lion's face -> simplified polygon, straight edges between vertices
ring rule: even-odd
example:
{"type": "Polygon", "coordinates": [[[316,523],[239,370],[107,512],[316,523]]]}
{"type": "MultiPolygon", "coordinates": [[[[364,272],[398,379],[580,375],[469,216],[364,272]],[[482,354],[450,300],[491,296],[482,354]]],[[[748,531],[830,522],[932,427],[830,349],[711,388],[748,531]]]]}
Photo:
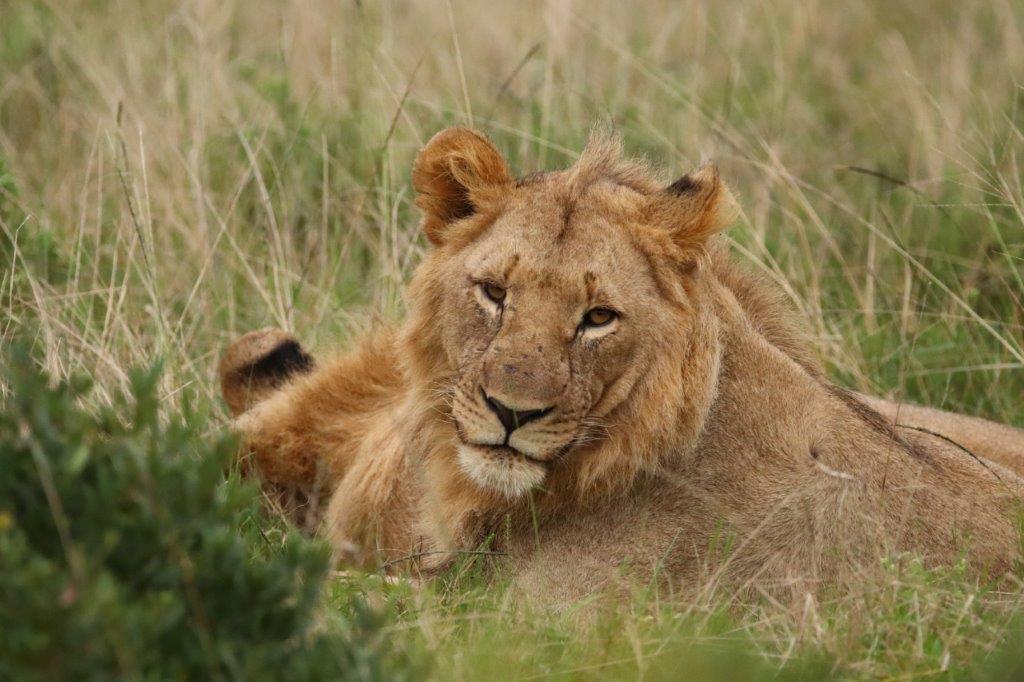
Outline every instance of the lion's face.
{"type": "MultiPolygon", "coordinates": [[[[673,344],[686,327],[688,303],[682,281],[665,283],[666,267],[670,278],[681,277],[690,264],[659,262],[672,247],[667,232],[650,223],[662,217],[655,187],[637,180],[603,175],[594,168],[586,179],[577,168],[516,183],[498,173],[488,185],[501,189],[488,197],[459,185],[453,198],[467,203],[442,212],[440,225],[431,225],[430,202],[444,192],[436,185],[424,187],[424,176],[414,177],[428,213],[425,228],[440,248],[432,253],[418,279],[429,279],[431,314],[436,327],[430,335],[441,345],[450,378],[444,388],[457,438],[457,455],[462,471],[481,487],[515,497],[542,483],[550,471],[582,445],[600,439],[611,424],[608,418],[632,393],[635,385],[657,366],[658,351],[673,344]],[[431,234],[431,227],[446,230],[440,239],[431,234]]],[[[440,181],[464,180],[465,166],[446,167],[440,181]]],[[[492,148],[475,136],[461,142],[486,144],[484,150],[474,148],[471,160],[478,163],[492,148]]],[[[421,168],[434,140],[421,155],[417,170],[421,168]]]]}
{"type": "MultiPolygon", "coordinates": [[[[599,437],[603,417],[628,393],[637,373],[628,370],[645,361],[652,340],[673,312],[665,310],[642,254],[631,244],[625,225],[581,202],[569,216],[551,194],[553,179],[518,189],[491,226],[450,263],[441,318],[455,321],[442,332],[445,349],[457,368],[457,380],[451,388],[451,412],[460,441],[459,456],[463,469],[479,482],[515,494],[541,482],[551,464],[580,441],[599,437]]],[[[631,201],[630,189],[612,186],[591,188],[590,193],[620,194],[623,201],[631,201]]]]}

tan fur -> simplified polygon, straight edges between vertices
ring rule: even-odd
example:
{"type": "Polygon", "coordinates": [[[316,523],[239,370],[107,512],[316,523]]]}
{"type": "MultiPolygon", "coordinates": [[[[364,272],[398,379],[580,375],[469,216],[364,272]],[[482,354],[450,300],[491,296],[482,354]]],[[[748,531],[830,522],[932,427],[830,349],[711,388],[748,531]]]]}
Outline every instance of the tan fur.
{"type": "Polygon", "coordinates": [[[419,154],[413,176],[432,249],[409,284],[409,316],[401,328],[368,336],[355,351],[318,367],[249,407],[232,398],[239,371],[260,359],[233,348],[221,371],[225,394],[266,481],[331,494],[325,525],[340,557],[420,570],[443,565],[456,552],[490,544],[523,590],[559,604],[614,584],[618,576],[649,580],[686,591],[708,582],[798,592],[869,570],[885,555],[909,550],[936,564],[965,556],[976,569],[998,577],[1018,558],[1017,510],[1024,461],[1014,449],[1021,432],[976,420],[970,433],[1003,434],[969,442],[998,464],[972,456],[943,438],[898,426],[825,378],[801,328],[775,288],[733,264],[714,237],[734,216],[733,198],[712,167],[667,184],[639,163],[621,161],[616,140],[595,135],[575,167],[514,182],[499,152],[478,132],[454,128],[438,134],[419,154]],[[583,315],[596,307],[619,312],[606,326],[586,326],[583,315]],[[517,419],[506,426],[494,404],[507,406],[517,419]]]}
{"type": "Polygon", "coordinates": [[[1024,471],[1024,433],[1019,429],[978,418],[915,405],[903,402],[861,395],[862,400],[881,414],[894,425],[940,434],[971,453],[1017,471],[1024,471]]]}

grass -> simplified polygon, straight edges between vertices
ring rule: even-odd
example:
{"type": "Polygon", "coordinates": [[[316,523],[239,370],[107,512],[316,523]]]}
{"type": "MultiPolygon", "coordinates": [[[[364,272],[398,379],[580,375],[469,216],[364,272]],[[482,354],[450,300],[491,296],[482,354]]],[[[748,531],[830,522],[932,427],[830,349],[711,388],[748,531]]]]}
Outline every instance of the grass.
{"type": "MultiPolygon", "coordinates": [[[[186,395],[220,412],[213,367],[224,344],[245,331],[271,324],[292,329],[318,352],[343,346],[367,315],[400,315],[401,288],[423,251],[408,179],[413,153],[437,129],[456,122],[485,129],[521,173],[571,163],[594,121],[613,120],[630,149],[683,172],[712,157],[740,196],[744,213],[731,232],[739,256],[773,275],[807,315],[831,376],[847,386],[1024,426],[1024,94],[1024,6],[1011,0],[841,3],[835,0],[752,2],[545,3],[393,2],[73,2],[11,0],[0,7],[0,343],[27,336],[36,361],[57,377],[83,371],[95,379],[94,408],[114,402],[131,385],[128,367],[165,359],[162,410],[173,413],[186,395]]],[[[931,573],[904,556],[861,592],[825,597],[796,612],[769,603],[738,606],[719,593],[693,604],[664,604],[648,594],[585,628],[512,609],[500,590],[467,579],[423,589],[382,584],[372,576],[338,577],[327,594],[328,604],[343,610],[347,594],[369,594],[396,639],[431,660],[435,677],[662,677],[679,667],[709,675],[886,677],[1004,675],[1015,662],[990,653],[1012,632],[1021,595],[988,591],[955,568],[931,573]]]]}

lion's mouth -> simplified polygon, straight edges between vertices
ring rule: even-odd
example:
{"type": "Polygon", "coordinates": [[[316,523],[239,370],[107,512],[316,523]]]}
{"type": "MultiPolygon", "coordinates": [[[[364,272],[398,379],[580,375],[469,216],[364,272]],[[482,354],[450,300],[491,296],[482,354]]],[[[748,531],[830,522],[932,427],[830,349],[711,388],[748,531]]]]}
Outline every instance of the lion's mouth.
{"type": "Polygon", "coordinates": [[[485,443],[475,442],[468,437],[459,421],[455,419],[455,434],[460,445],[479,449],[502,457],[517,458],[546,467],[550,462],[547,460],[538,458],[508,445],[507,440],[502,444],[485,443]]]}
{"type": "Polygon", "coordinates": [[[479,449],[498,456],[521,459],[526,461],[547,467],[551,463],[547,460],[538,458],[505,444],[500,445],[483,443],[476,443],[468,440],[460,432],[458,438],[462,445],[479,449]]]}
{"type": "Polygon", "coordinates": [[[546,467],[550,463],[546,460],[537,458],[507,445],[488,445],[471,444],[498,455],[512,457],[517,457],[546,467]]]}

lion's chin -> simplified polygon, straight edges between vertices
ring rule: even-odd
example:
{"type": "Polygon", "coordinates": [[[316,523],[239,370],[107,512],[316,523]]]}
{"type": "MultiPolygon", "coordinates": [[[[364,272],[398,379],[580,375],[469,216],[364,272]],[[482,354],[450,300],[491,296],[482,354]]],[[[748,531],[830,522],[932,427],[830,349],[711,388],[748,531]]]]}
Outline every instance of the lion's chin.
{"type": "Polygon", "coordinates": [[[481,446],[461,443],[458,447],[458,458],[461,469],[472,480],[482,488],[500,493],[509,498],[517,498],[538,485],[545,479],[546,469],[543,463],[531,460],[512,449],[498,446],[481,446]]]}

